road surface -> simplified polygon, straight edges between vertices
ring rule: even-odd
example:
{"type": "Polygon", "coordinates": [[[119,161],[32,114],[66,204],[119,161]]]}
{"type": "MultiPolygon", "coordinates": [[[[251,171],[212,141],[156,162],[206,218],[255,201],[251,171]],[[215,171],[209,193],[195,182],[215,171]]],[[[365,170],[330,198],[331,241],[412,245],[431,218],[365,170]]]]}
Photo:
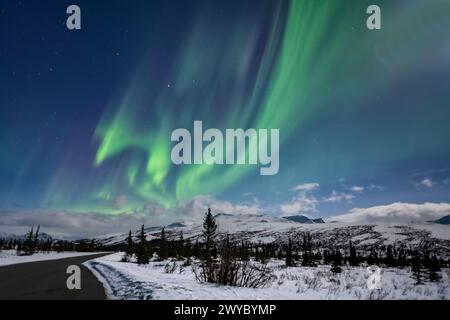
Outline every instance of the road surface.
{"type": "Polygon", "coordinates": [[[89,269],[82,265],[83,262],[106,255],[111,253],[104,253],[96,255],[90,255],[52,260],[24,263],[0,267],[0,299],[63,299],[102,300],[106,298],[103,286],[91,272],[89,269]],[[80,267],[81,273],[81,290],[75,289],[69,290],[65,284],[70,274],[65,273],[69,265],[76,265],[80,267]]]}

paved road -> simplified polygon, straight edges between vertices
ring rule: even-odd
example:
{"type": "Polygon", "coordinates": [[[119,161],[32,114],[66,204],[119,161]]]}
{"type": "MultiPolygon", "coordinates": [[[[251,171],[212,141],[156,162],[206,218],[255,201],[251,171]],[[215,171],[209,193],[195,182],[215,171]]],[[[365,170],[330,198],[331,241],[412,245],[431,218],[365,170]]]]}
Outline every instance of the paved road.
{"type": "Polygon", "coordinates": [[[106,297],[103,286],[91,272],[82,263],[88,260],[109,254],[109,253],[104,254],[91,255],[54,260],[34,262],[18,264],[0,267],[0,299],[81,299],[85,300],[98,299],[106,299],[106,297]],[[81,270],[81,290],[71,290],[67,289],[66,282],[70,274],[65,273],[69,265],[78,265],[81,270]]]}

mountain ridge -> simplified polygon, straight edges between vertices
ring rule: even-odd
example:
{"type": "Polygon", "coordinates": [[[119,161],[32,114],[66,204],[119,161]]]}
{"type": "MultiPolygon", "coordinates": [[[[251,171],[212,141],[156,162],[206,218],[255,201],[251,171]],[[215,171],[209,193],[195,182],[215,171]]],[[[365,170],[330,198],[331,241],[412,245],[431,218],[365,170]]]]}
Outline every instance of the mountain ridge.
{"type": "Polygon", "coordinates": [[[289,220],[299,223],[305,223],[309,224],[320,223],[325,223],[325,221],[321,218],[317,218],[311,219],[304,215],[295,215],[291,216],[285,216],[282,218],[289,220]]]}
{"type": "Polygon", "coordinates": [[[450,223],[450,215],[447,215],[439,219],[431,221],[432,222],[444,225],[449,225],[450,223]]]}
{"type": "MultiPolygon", "coordinates": [[[[253,243],[287,243],[289,239],[301,242],[305,232],[311,233],[314,242],[320,242],[323,246],[333,248],[347,248],[350,241],[359,249],[369,249],[374,246],[383,246],[390,245],[412,247],[428,244],[434,252],[446,257],[450,257],[450,230],[448,226],[434,223],[346,223],[341,222],[307,223],[300,223],[281,217],[276,217],[264,215],[226,214],[215,214],[218,227],[219,240],[229,235],[231,241],[238,242],[246,241],[253,243]]],[[[177,240],[183,233],[183,238],[192,242],[201,241],[202,229],[202,220],[192,224],[180,223],[173,223],[165,227],[165,233],[168,240],[177,240]]],[[[123,245],[128,234],[124,233],[106,237],[95,237],[95,241],[102,245],[119,248],[123,245]]],[[[163,226],[147,228],[146,235],[147,241],[159,241],[160,233],[163,226]]],[[[136,229],[132,234],[135,242],[140,231],[136,229]]]]}

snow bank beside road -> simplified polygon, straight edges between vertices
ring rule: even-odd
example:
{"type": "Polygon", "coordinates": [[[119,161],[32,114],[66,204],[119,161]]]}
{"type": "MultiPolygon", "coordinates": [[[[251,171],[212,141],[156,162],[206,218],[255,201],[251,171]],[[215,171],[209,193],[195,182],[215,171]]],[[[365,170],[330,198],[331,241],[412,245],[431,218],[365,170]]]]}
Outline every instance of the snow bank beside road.
{"type": "Polygon", "coordinates": [[[74,257],[80,256],[93,255],[100,253],[101,252],[64,252],[56,253],[58,252],[40,253],[36,253],[32,255],[26,256],[18,256],[15,250],[4,250],[0,252],[0,266],[3,266],[17,264],[31,262],[51,260],[74,257]]]}
{"type": "Polygon", "coordinates": [[[373,299],[450,299],[450,270],[446,269],[442,271],[442,280],[438,283],[427,283],[415,286],[409,268],[401,269],[384,269],[382,275],[381,290],[368,290],[366,282],[367,276],[366,269],[361,267],[353,268],[346,266],[341,274],[331,274],[329,266],[321,266],[316,268],[300,267],[284,268],[282,261],[274,261],[270,263],[276,277],[268,287],[255,289],[238,287],[222,286],[196,281],[191,267],[180,268],[181,262],[169,262],[176,264],[175,272],[171,273],[164,272],[164,267],[168,262],[151,262],[147,265],[119,262],[123,254],[117,253],[88,261],[84,263],[93,272],[106,288],[108,299],[151,299],[200,300],[204,299],[223,300],[244,300],[248,299],[287,300],[330,299],[358,299],[362,300],[373,299]]]}

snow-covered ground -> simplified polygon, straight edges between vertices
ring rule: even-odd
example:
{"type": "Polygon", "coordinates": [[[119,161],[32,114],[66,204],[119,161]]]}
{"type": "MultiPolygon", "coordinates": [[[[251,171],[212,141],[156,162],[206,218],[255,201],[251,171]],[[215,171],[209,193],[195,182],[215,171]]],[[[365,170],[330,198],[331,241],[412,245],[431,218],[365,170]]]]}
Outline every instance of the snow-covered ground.
{"type": "Polygon", "coordinates": [[[196,281],[191,267],[180,268],[181,263],[176,262],[175,272],[167,274],[164,270],[167,262],[152,262],[147,265],[140,266],[136,264],[121,262],[122,252],[91,260],[85,263],[103,284],[110,299],[172,299],[183,300],[212,299],[219,300],[242,299],[267,299],[271,300],[292,299],[446,299],[450,299],[450,269],[442,270],[442,278],[440,282],[415,285],[409,269],[386,269],[382,270],[381,290],[368,290],[366,282],[368,275],[365,268],[360,267],[356,268],[344,267],[344,271],[340,274],[331,274],[329,266],[322,266],[315,268],[296,267],[284,268],[282,262],[271,262],[270,266],[274,269],[274,279],[267,287],[255,289],[215,285],[196,281]]]}
{"type": "Polygon", "coordinates": [[[16,250],[4,250],[0,252],[0,266],[24,263],[30,262],[50,260],[54,260],[64,258],[74,257],[88,255],[97,254],[100,252],[64,252],[56,253],[58,252],[40,253],[36,253],[32,255],[28,256],[21,256],[17,255],[16,250]]]}

